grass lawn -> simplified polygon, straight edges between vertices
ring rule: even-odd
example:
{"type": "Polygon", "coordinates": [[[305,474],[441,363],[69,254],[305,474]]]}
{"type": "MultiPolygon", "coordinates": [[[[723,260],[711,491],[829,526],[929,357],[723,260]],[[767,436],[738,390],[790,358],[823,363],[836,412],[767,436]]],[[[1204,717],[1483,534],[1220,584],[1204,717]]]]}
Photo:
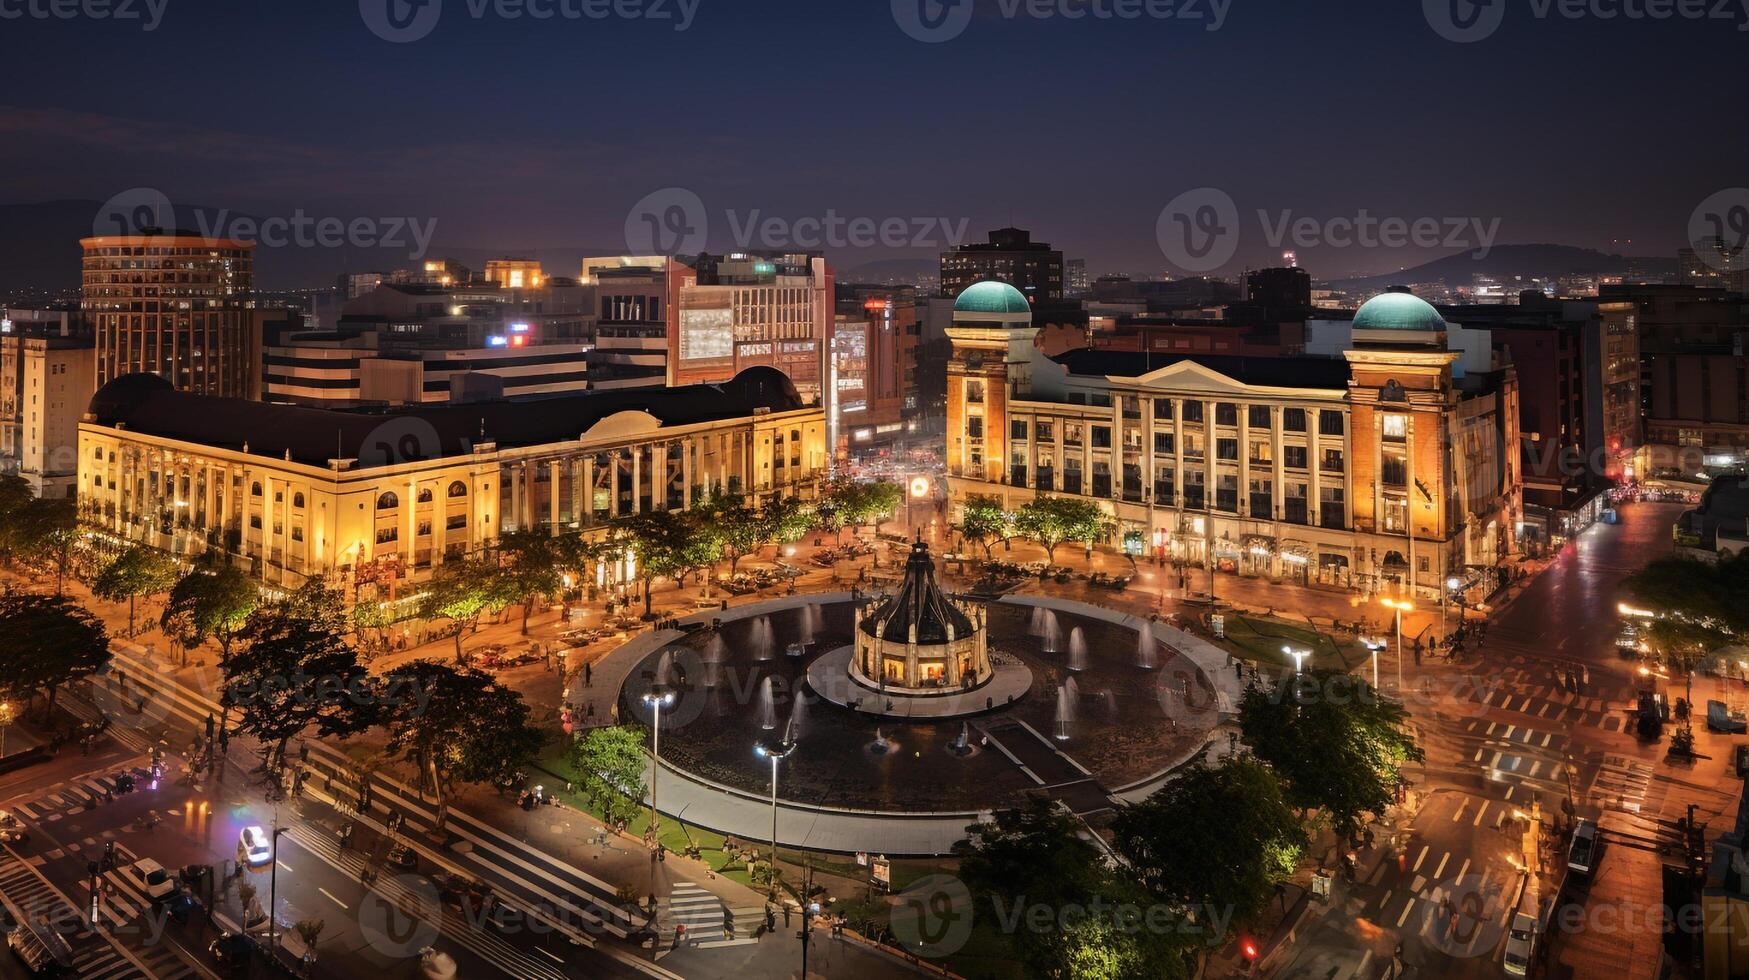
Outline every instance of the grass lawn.
{"type": "Polygon", "coordinates": [[[1257,617],[1228,615],[1225,630],[1228,642],[1237,648],[1243,657],[1254,662],[1261,668],[1292,668],[1292,659],[1281,650],[1284,645],[1312,651],[1306,667],[1348,671],[1365,659],[1365,652],[1356,647],[1339,645],[1329,636],[1304,627],[1276,620],[1257,617]]]}

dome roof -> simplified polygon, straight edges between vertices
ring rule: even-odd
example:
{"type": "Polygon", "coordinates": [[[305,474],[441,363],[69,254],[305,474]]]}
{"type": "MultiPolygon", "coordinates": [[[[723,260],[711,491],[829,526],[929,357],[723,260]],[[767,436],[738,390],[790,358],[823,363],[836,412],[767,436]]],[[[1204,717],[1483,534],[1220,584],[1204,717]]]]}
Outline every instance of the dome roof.
{"type": "Polygon", "coordinates": [[[865,632],[891,643],[904,644],[911,641],[911,626],[916,626],[916,642],[923,646],[938,646],[973,635],[976,629],[968,616],[942,594],[935,581],[934,566],[926,543],[919,540],[913,544],[899,591],[863,620],[861,626],[865,632]]]}
{"type": "Polygon", "coordinates": [[[1353,328],[1358,330],[1445,331],[1447,325],[1437,310],[1427,302],[1406,292],[1388,292],[1373,298],[1361,306],[1353,319],[1353,328]]]}
{"type": "Polygon", "coordinates": [[[1013,286],[999,281],[987,280],[972,285],[959,294],[955,302],[954,311],[958,313],[999,314],[1031,314],[1032,308],[1025,296],[1013,286]]]}

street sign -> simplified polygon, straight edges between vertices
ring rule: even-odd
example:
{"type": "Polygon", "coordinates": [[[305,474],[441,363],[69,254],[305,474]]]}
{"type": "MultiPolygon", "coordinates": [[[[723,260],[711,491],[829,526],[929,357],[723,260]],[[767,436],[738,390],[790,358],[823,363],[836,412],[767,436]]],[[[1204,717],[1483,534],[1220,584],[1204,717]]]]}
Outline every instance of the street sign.
{"type": "Polygon", "coordinates": [[[1225,635],[1224,630],[1225,614],[1217,613],[1213,613],[1210,618],[1211,628],[1214,636],[1218,639],[1224,639],[1225,635]]]}
{"type": "Polygon", "coordinates": [[[867,867],[869,863],[869,856],[867,852],[857,852],[855,857],[856,859],[856,864],[860,867],[867,867]]]}
{"type": "Polygon", "coordinates": [[[872,869],[872,881],[890,889],[891,886],[891,870],[890,861],[883,855],[874,858],[872,869]]]}

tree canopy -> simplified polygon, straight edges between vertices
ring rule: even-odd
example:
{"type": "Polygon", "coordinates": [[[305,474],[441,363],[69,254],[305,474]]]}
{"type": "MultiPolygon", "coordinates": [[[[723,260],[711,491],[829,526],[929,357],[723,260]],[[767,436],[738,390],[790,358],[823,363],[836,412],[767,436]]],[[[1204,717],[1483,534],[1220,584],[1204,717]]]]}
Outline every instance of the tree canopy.
{"type": "Polygon", "coordinates": [[[16,593],[0,594],[0,692],[29,699],[39,692],[46,695],[48,709],[52,712],[60,686],[91,674],[105,667],[110,660],[109,639],[103,622],[67,597],[16,593]]]}
{"type": "Polygon", "coordinates": [[[172,588],[179,576],[175,561],[160,551],[136,543],[128,547],[104,566],[93,582],[92,592],[99,597],[111,601],[126,601],[128,605],[128,633],[131,637],[135,632],[135,602],[138,597],[151,595],[172,588]]]}
{"type": "Polygon", "coordinates": [[[499,582],[496,562],[482,559],[466,559],[461,561],[444,562],[435,572],[420,602],[420,616],[426,620],[445,619],[451,620],[457,663],[467,663],[463,645],[464,638],[476,630],[481,613],[502,609],[507,602],[499,582]]]}
{"type": "Polygon", "coordinates": [[[491,674],[429,660],[419,660],[400,666],[381,680],[383,719],[387,736],[385,751],[390,757],[406,760],[421,773],[421,779],[444,803],[456,782],[500,784],[509,780],[538,754],[546,735],[530,721],[530,710],[517,690],[500,686],[491,674]]]}
{"type": "Polygon", "coordinates": [[[1089,548],[1109,531],[1110,520],[1096,503],[1078,498],[1041,495],[1020,508],[1014,515],[1013,524],[1015,532],[1042,545],[1053,558],[1056,547],[1066,541],[1084,542],[1089,548]]]}
{"type": "Polygon", "coordinates": [[[609,820],[622,820],[628,823],[636,817],[648,788],[645,782],[648,760],[643,750],[644,734],[634,726],[613,726],[592,729],[572,744],[571,761],[582,794],[609,820]]]}
{"type": "Polygon", "coordinates": [[[1691,670],[1708,654],[1719,647],[1744,641],[1749,635],[1749,554],[1712,563],[1680,558],[1659,559],[1648,564],[1624,580],[1621,592],[1636,605],[1654,613],[1647,631],[1647,641],[1664,661],[1683,670],[1691,670]]]}
{"type": "Polygon", "coordinates": [[[521,632],[526,636],[533,605],[541,596],[556,596],[562,587],[561,570],[562,553],[556,538],[541,531],[509,531],[499,539],[498,548],[499,562],[495,572],[498,593],[505,598],[522,606],[521,632]]]}
{"type": "Polygon", "coordinates": [[[1005,509],[1000,498],[993,495],[974,494],[968,497],[963,505],[962,518],[956,528],[963,539],[971,544],[983,547],[988,561],[992,556],[992,547],[995,542],[1006,539],[1013,533],[1014,519],[1005,509]]]}
{"type": "Polygon", "coordinates": [[[192,650],[210,639],[217,640],[221,649],[221,662],[229,660],[234,643],[260,602],[260,593],[245,573],[221,558],[213,558],[199,563],[174,583],[160,618],[160,627],[168,638],[185,650],[192,650]]]}
{"type": "Polygon", "coordinates": [[[1363,828],[1365,814],[1382,814],[1394,799],[1405,762],[1422,760],[1424,753],[1404,727],[1407,714],[1399,704],[1383,699],[1362,679],[1332,670],[1310,670],[1283,678],[1271,692],[1252,684],[1241,697],[1239,719],[1245,742],[1282,777],[1286,799],[1294,806],[1321,811],[1340,835],[1351,835],[1363,828]]]}
{"type": "Polygon", "coordinates": [[[1116,849],[1125,856],[1147,890],[1161,901],[1190,909],[1215,943],[1224,937],[1226,924],[1217,920],[1228,913],[1239,922],[1254,921],[1275,894],[1275,886],[1291,876],[1308,841],[1300,819],[1285,799],[1276,776],[1264,762],[1244,756],[1230,756],[1214,767],[1199,763],[1173,777],[1164,787],[1142,802],[1120,810],[1113,824],[1116,849]]]}

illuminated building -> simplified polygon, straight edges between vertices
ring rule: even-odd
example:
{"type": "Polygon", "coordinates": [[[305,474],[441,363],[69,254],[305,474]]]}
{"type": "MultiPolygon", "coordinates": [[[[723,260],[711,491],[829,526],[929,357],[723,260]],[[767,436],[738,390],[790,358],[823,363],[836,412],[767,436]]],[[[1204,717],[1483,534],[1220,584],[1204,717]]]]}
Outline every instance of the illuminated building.
{"type": "Polygon", "coordinates": [[[989,232],[987,242],[962,244],[942,253],[940,257],[940,286],[943,295],[957,297],[974,284],[990,279],[1013,286],[1034,305],[1062,300],[1064,293],[1064,261],[1062,252],[1045,243],[1032,241],[1028,231],[1010,227],[989,232]]]}
{"type": "Polygon", "coordinates": [[[1045,492],[1093,499],[1112,517],[1117,544],[1132,553],[1286,581],[1406,591],[1412,576],[1419,594],[1441,596],[1447,577],[1493,567],[1513,550],[1520,514],[1517,444],[1517,379],[1510,365],[1454,379],[1459,353],[1446,348],[1446,324],[1431,306],[1407,294],[1389,293],[1364,306],[1353,323],[1352,345],[1338,357],[1274,357],[1077,350],[1049,358],[1035,348],[1025,297],[1000,283],[981,283],[961,294],[949,336],[947,463],[953,500],[993,493],[1014,509],[1045,492]]]}
{"type": "Polygon", "coordinates": [[[249,335],[250,318],[245,306],[253,281],[253,243],[202,237],[186,233],[149,231],[141,234],[82,238],[83,255],[81,308],[95,334],[98,385],[129,373],[146,372],[164,377],[180,390],[220,396],[247,397],[256,386],[260,362],[249,335]]]}
{"type": "Polygon", "coordinates": [[[736,252],[720,258],[702,254],[679,291],[668,346],[668,384],[677,385],[724,379],[752,366],[773,366],[788,375],[806,400],[818,399],[822,392],[834,315],[833,273],[821,255],[736,252]]]}
{"type": "Polygon", "coordinates": [[[511,396],[576,392],[588,387],[588,362],[594,322],[592,290],[565,279],[544,279],[541,286],[513,289],[489,284],[453,285],[388,283],[347,303],[334,330],[285,332],[265,351],[265,399],[274,402],[335,407],[446,401],[453,398],[511,396]]]}
{"type": "Polygon", "coordinates": [[[80,331],[78,311],[9,309],[0,315],[0,472],[22,476],[38,497],[64,497],[71,493],[77,468],[76,447],[78,421],[95,386],[95,349],[92,337],[80,331]]]}
{"type": "Polygon", "coordinates": [[[596,390],[667,385],[672,312],[677,306],[679,292],[692,270],[674,258],[661,256],[619,256],[583,259],[579,282],[594,289],[597,305],[594,346],[589,356],[590,381],[596,390]]]}
{"type": "Polygon", "coordinates": [[[791,383],[772,368],[755,368],[721,384],[365,412],[297,407],[178,393],[148,375],[127,376],[97,391],[79,428],[79,510],[85,523],[109,535],[185,555],[216,547],[241,557],[268,582],[294,585],[311,576],[422,578],[437,564],[479,550],[507,530],[595,530],[626,514],[690,507],[703,493],[743,492],[758,502],[774,494],[810,494],[828,467],[824,412],[803,404],[791,383]]]}
{"type": "Polygon", "coordinates": [[[487,261],[484,274],[486,282],[509,289],[540,288],[545,281],[540,261],[529,259],[493,259],[487,261]]]}

